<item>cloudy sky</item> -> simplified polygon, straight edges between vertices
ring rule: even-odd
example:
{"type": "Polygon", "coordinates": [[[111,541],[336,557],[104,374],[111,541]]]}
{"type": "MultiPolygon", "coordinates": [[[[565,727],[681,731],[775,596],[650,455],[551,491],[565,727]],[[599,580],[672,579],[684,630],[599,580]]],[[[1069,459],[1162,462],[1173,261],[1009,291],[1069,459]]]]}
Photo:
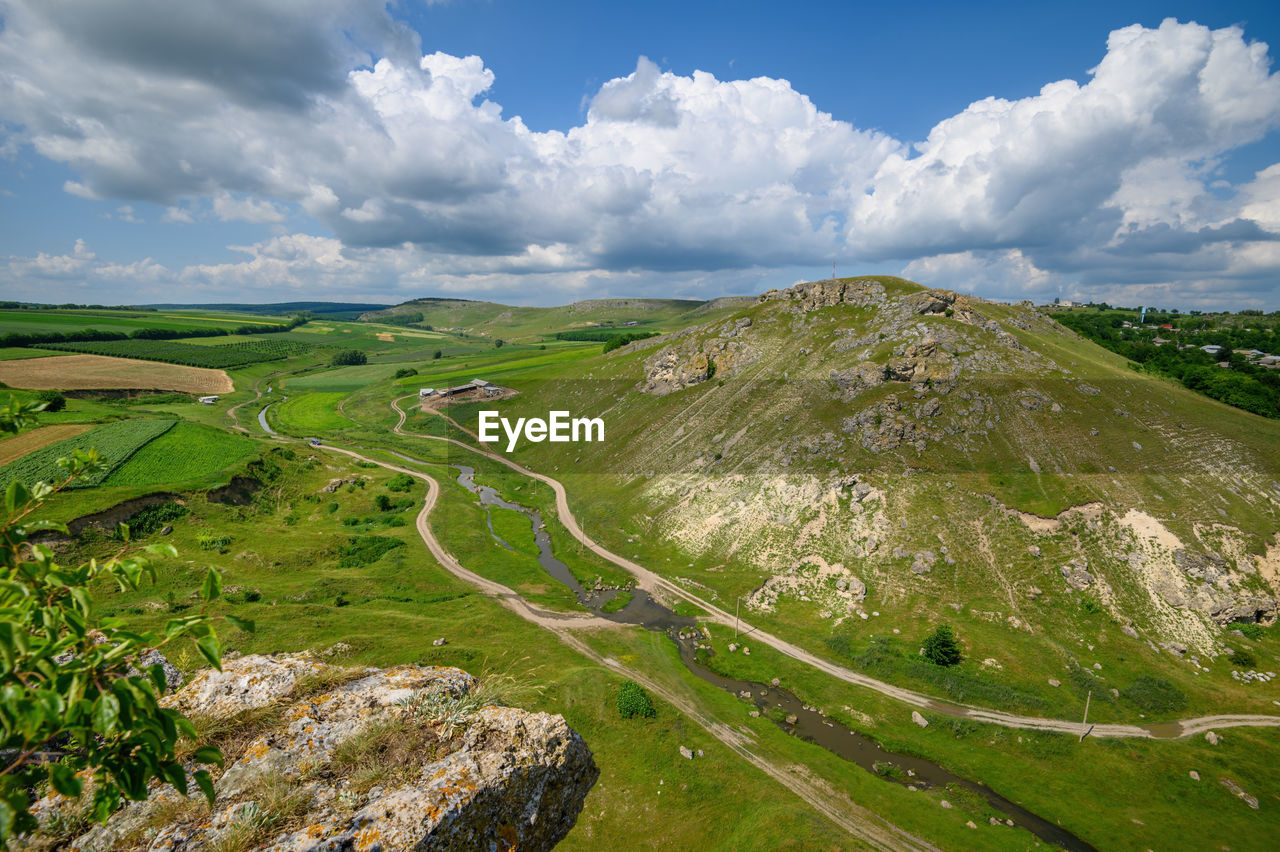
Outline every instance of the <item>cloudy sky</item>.
{"type": "Polygon", "coordinates": [[[1280,13],[1271,2],[989,4],[977,15],[954,4],[707,2],[622,4],[504,0],[0,0],[0,298],[108,303],[327,300],[389,301],[439,294],[540,305],[607,296],[709,297],[754,292],[826,275],[884,272],[1001,299],[1069,297],[1184,308],[1280,308],[1280,83],[1269,45],[1280,44],[1280,13]]]}

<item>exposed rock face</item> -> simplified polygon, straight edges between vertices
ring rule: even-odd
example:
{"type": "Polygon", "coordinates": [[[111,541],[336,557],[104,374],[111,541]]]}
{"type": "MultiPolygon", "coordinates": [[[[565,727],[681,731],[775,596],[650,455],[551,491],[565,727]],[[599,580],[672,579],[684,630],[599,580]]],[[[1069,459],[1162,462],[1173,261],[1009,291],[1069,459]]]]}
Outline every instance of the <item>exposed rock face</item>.
{"type": "Polygon", "coordinates": [[[841,304],[864,306],[872,305],[883,301],[885,294],[883,286],[877,282],[863,279],[851,280],[827,280],[806,282],[781,290],[771,290],[761,295],[757,301],[794,301],[801,311],[807,312],[841,304]]]}
{"type": "Polygon", "coordinates": [[[744,317],[722,323],[714,329],[714,336],[699,341],[688,338],[665,347],[647,360],[645,380],[641,388],[643,392],[660,397],[706,381],[714,376],[725,377],[730,376],[756,359],[756,352],[737,337],[752,326],[752,320],[744,317]]]}
{"type": "MultiPolygon", "coordinates": [[[[347,850],[550,849],[568,833],[599,773],[583,740],[558,716],[483,704],[473,696],[478,681],[459,669],[414,666],[346,671],[301,654],[246,657],[226,663],[223,672],[203,672],[167,702],[192,716],[218,718],[233,727],[247,710],[260,718],[265,709],[275,721],[237,754],[226,754],[227,768],[215,781],[218,797],[211,813],[167,787],[157,789],[148,801],[125,805],[105,826],[97,826],[68,845],[72,850],[141,849],[197,850],[252,836],[251,848],[287,852],[347,850]],[[352,784],[335,758],[344,747],[391,729],[392,741],[408,727],[418,731],[422,746],[410,753],[409,762],[364,793],[352,784]],[[287,816],[273,815],[272,789],[290,791],[287,816]],[[341,684],[320,690],[311,685],[325,682],[341,684]]],[[[67,803],[54,796],[36,807],[47,818],[67,803]]]]}

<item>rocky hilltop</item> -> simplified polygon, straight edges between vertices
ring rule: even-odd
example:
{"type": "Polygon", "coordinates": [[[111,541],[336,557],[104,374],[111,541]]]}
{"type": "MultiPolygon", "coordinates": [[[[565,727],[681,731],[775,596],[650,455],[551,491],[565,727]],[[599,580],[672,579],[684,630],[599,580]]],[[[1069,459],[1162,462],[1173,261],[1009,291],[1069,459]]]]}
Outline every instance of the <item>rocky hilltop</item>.
{"type": "Polygon", "coordinates": [[[531,391],[520,402],[534,411],[553,406],[605,412],[615,442],[562,451],[547,445],[529,450],[547,470],[559,463],[617,482],[612,514],[644,519],[640,527],[686,553],[687,581],[723,590],[757,612],[786,612],[836,636],[883,613],[980,624],[1037,655],[1050,647],[1070,667],[1075,656],[1058,645],[1063,634],[1085,641],[1085,616],[1109,619],[1118,649],[1138,642],[1156,656],[1171,653],[1200,673],[1199,662],[1229,652],[1233,622],[1273,623],[1280,603],[1280,424],[1224,406],[1134,370],[1121,359],[1083,340],[1029,303],[1005,304],[883,276],[809,282],[765,293],[726,317],[618,349],[576,382],[561,381],[543,397],[531,391]]]}
{"type": "Polygon", "coordinates": [[[84,851],[133,850],[269,849],[275,852],[330,852],[334,850],[550,850],[568,833],[599,773],[583,740],[560,717],[491,704],[478,680],[458,669],[406,665],[384,670],[333,666],[309,654],[244,657],[226,662],[222,672],[204,671],[166,701],[186,714],[224,753],[226,768],[215,779],[218,798],[211,810],[197,793],[187,799],[168,786],[156,790],[148,801],[127,804],[104,826],[93,826],[75,836],[56,836],[75,824],[79,804],[54,796],[36,807],[49,835],[29,838],[27,848],[65,848],[84,851]]]}

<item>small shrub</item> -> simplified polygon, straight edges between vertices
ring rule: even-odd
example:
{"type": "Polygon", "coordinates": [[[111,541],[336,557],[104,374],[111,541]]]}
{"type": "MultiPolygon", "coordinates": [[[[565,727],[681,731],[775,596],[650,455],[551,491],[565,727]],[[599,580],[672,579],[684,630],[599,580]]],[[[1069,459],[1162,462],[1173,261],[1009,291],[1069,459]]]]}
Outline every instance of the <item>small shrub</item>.
{"type": "Polygon", "coordinates": [[[946,667],[959,664],[963,659],[960,646],[951,627],[945,624],[936,628],[934,632],[927,636],[922,644],[924,658],[937,665],[946,667]]]}
{"type": "Polygon", "coordinates": [[[1187,702],[1185,694],[1172,683],[1162,678],[1146,675],[1136,679],[1121,695],[1145,712],[1174,712],[1184,709],[1187,702]]]}
{"type": "Polygon", "coordinates": [[[1254,668],[1257,664],[1256,658],[1248,651],[1241,650],[1233,653],[1228,657],[1231,663],[1242,668],[1254,668]]]}
{"type": "Polygon", "coordinates": [[[1098,602],[1090,598],[1083,598],[1080,603],[1081,608],[1087,613],[1092,614],[1096,614],[1102,611],[1102,607],[1098,602]]]}
{"type": "Polygon", "coordinates": [[[326,508],[328,513],[332,513],[336,512],[339,508],[339,503],[335,502],[330,502],[326,508]]]}
{"type": "Polygon", "coordinates": [[[368,535],[351,537],[348,544],[341,553],[338,563],[339,569],[357,568],[374,563],[390,550],[405,546],[405,541],[398,539],[368,535]]]}
{"type": "Polygon", "coordinates": [[[202,550],[215,551],[225,553],[232,540],[231,536],[223,535],[201,534],[197,536],[197,544],[202,550]]]}
{"type": "Polygon", "coordinates": [[[398,379],[405,378],[418,375],[418,371],[413,368],[400,368],[394,373],[393,378],[398,379]]]}
{"type": "Polygon", "coordinates": [[[1232,622],[1227,627],[1228,630],[1234,630],[1238,631],[1248,638],[1256,641],[1262,638],[1264,634],[1264,628],[1260,624],[1249,622],[1232,622]]]}
{"type": "Polygon", "coordinates": [[[374,504],[377,509],[384,512],[390,511],[392,507],[392,503],[388,495],[384,494],[377,494],[374,499],[374,504]]]}
{"type": "Polygon", "coordinates": [[[43,390],[36,393],[36,398],[45,404],[44,412],[48,413],[60,411],[65,409],[67,400],[64,395],[55,390],[43,390]]]}
{"type": "Polygon", "coordinates": [[[617,696],[617,705],[620,716],[625,719],[636,717],[649,718],[656,716],[656,711],[648,694],[634,681],[627,680],[620,686],[617,696]]]}
{"type": "Polygon", "coordinates": [[[436,349],[433,354],[433,359],[440,359],[443,355],[442,350],[436,349]]]}
{"type": "Polygon", "coordinates": [[[396,492],[408,492],[411,488],[414,482],[414,478],[402,473],[398,473],[387,482],[386,486],[389,491],[396,492]]]}

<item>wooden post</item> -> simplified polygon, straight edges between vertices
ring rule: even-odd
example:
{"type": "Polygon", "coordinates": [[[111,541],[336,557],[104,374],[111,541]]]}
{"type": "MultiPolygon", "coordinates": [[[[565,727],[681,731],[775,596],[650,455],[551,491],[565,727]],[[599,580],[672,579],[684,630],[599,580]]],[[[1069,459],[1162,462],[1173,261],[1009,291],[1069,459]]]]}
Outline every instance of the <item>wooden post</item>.
{"type": "Polygon", "coordinates": [[[1082,720],[1082,732],[1078,742],[1082,742],[1084,738],[1093,729],[1087,726],[1087,718],[1089,710],[1091,698],[1091,689],[1088,693],[1086,701],[1086,707],[1084,713],[1084,717],[1082,720]]]}

